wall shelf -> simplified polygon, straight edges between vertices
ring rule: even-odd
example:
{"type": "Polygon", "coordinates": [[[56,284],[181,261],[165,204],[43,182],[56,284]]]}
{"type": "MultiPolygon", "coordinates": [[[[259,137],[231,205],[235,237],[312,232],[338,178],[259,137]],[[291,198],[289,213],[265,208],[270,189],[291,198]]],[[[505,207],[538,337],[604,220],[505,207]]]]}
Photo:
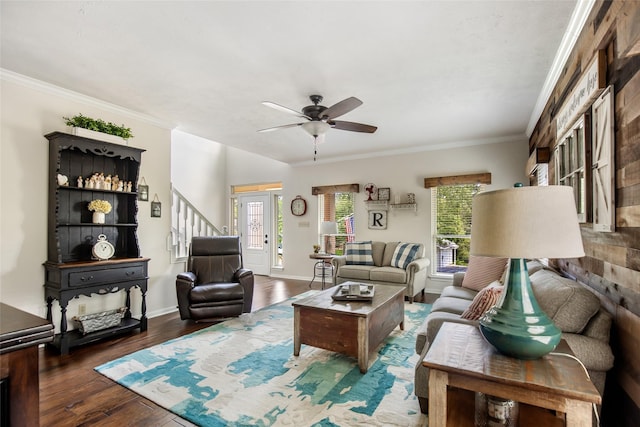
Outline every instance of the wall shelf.
{"type": "Polygon", "coordinates": [[[415,203],[402,203],[398,204],[391,204],[390,207],[392,211],[401,211],[405,210],[407,211],[411,210],[412,211],[417,212],[417,204],[415,203]]]}
{"type": "Polygon", "coordinates": [[[370,201],[365,201],[368,210],[387,210],[389,209],[389,205],[388,201],[372,200],[370,201]]]}

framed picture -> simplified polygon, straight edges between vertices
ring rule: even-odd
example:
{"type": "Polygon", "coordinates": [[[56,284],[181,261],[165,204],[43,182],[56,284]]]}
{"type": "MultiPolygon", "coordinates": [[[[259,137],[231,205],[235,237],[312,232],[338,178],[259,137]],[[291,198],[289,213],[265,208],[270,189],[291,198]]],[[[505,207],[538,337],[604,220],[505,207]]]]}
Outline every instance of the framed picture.
{"type": "Polygon", "coordinates": [[[151,204],[151,217],[161,217],[161,202],[157,201],[152,201],[151,204]]]}
{"type": "Polygon", "coordinates": [[[378,188],[378,200],[381,201],[389,201],[390,199],[390,188],[378,188]]]}
{"type": "Polygon", "coordinates": [[[387,211],[379,210],[373,210],[368,212],[368,229],[377,229],[382,230],[387,228],[387,211]]]}
{"type": "Polygon", "coordinates": [[[148,201],[149,199],[149,189],[148,185],[138,185],[138,199],[141,201],[148,201]]]}

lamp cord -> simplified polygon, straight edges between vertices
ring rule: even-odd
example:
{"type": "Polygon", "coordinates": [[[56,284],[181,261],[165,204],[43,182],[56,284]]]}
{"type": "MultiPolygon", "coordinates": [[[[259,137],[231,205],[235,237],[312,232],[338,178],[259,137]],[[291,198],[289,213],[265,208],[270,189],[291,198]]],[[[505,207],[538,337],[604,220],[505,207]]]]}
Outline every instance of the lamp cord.
{"type": "MultiPolygon", "coordinates": [[[[590,376],[587,369],[583,363],[583,362],[573,355],[565,353],[556,352],[552,352],[548,354],[551,355],[566,357],[573,359],[578,362],[584,371],[588,379],[591,380],[590,376]]],[[[592,408],[595,418],[596,418],[597,426],[600,426],[600,418],[598,413],[596,404],[592,404],[592,408]]]]}

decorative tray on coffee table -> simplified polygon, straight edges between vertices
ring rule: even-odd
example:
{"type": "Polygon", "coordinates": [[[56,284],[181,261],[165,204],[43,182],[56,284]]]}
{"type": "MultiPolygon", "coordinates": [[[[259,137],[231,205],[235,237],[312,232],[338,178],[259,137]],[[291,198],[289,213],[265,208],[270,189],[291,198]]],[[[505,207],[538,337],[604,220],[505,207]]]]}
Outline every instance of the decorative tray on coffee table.
{"type": "Polygon", "coordinates": [[[332,299],[336,301],[372,301],[374,296],[375,290],[374,285],[371,285],[359,283],[345,283],[347,284],[338,285],[336,291],[332,294],[332,299]]]}

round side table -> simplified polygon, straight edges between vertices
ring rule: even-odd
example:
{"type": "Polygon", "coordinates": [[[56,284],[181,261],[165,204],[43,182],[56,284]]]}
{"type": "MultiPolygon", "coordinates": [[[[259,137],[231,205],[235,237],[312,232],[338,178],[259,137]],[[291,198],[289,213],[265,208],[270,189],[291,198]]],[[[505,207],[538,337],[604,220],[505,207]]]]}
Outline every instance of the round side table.
{"type": "Polygon", "coordinates": [[[321,277],[321,287],[323,291],[326,283],[326,276],[329,270],[332,277],[333,275],[333,266],[331,262],[334,256],[334,255],[322,253],[313,253],[309,255],[310,260],[311,259],[317,260],[314,266],[314,272],[313,277],[309,284],[309,288],[315,280],[317,276],[316,272],[319,266],[320,267],[321,273],[319,277],[321,277]]]}

